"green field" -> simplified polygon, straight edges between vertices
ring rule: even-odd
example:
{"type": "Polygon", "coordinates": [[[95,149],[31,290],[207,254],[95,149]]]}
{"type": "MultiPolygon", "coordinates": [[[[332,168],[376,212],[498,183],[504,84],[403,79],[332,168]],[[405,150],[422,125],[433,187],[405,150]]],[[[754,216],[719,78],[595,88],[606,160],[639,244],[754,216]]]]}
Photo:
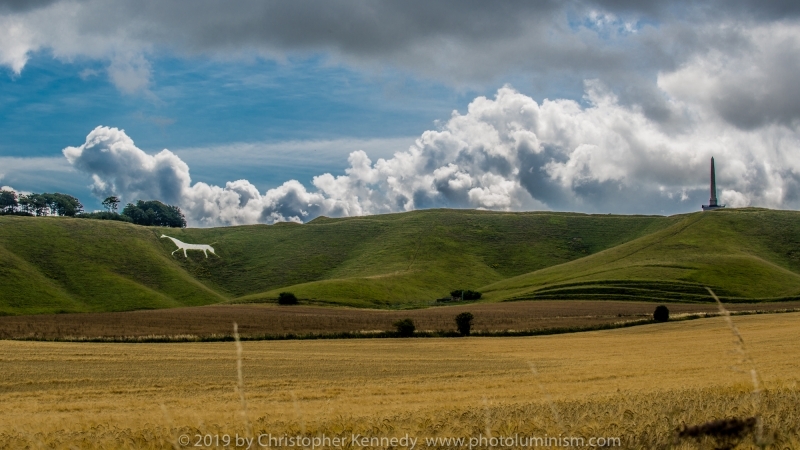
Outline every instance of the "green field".
{"type": "Polygon", "coordinates": [[[401,308],[426,306],[457,288],[480,290],[488,301],[523,299],[648,299],[662,301],[708,301],[704,286],[710,286],[729,299],[776,299],[800,296],[800,212],[756,209],[734,209],[667,217],[657,216],[590,215],[571,213],[510,213],[464,210],[426,210],[397,214],[338,219],[320,218],[303,225],[294,224],[260,225],[204,229],[174,229],[139,227],[128,223],[54,217],[0,217],[0,314],[129,310],[233,302],[274,301],[280,291],[289,290],[305,301],[366,307],[401,308]],[[169,254],[176,248],[162,233],[190,243],[213,243],[219,257],[206,258],[199,252],[169,254]]]}

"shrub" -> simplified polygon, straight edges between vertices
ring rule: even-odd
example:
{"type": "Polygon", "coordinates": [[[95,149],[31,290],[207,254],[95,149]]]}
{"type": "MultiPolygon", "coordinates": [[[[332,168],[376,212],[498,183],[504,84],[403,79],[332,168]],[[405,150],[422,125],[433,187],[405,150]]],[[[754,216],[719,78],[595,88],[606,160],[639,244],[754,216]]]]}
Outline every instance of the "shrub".
{"type": "Polygon", "coordinates": [[[280,292],[278,298],[278,303],[282,305],[293,305],[298,304],[298,299],[293,293],[289,292],[280,292]]]}
{"type": "Polygon", "coordinates": [[[401,337],[409,337],[413,336],[416,328],[412,319],[407,318],[398,321],[393,324],[397,330],[397,334],[401,337]]]}
{"type": "Polygon", "coordinates": [[[454,290],[450,292],[451,298],[455,299],[472,300],[476,300],[481,299],[482,293],[476,291],[468,290],[454,290]]]}
{"type": "Polygon", "coordinates": [[[668,308],[664,305],[660,305],[656,307],[654,312],[653,317],[656,322],[667,322],[669,319],[669,312],[668,308]]]}
{"type": "Polygon", "coordinates": [[[462,312],[455,317],[455,321],[457,326],[458,332],[463,336],[469,336],[472,322],[474,318],[473,314],[469,312],[462,312]]]}

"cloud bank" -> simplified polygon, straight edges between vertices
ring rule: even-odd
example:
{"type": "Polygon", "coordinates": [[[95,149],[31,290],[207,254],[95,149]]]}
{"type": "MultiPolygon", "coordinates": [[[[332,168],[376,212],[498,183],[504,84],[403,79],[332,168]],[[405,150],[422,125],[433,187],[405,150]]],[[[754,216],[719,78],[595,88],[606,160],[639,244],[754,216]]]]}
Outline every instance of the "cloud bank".
{"type": "Polygon", "coordinates": [[[645,213],[697,210],[708,198],[707,182],[709,158],[715,155],[720,199],[732,206],[800,207],[800,154],[796,151],[800,136],[795,126],[777,122],[746,130],[730,124],[717,108],[695,100],[678,81],[681,71],[659,79],[674,115],[686,119],[666,124],[649,119],[640,107],[625,105],[599,81],[587,81],[584,104],[569,99],[545,100],[540,103],[508,86],[499,89],[494,98],[477,97],[463,114],[456,112],[438,129],[426,131],[407,149],[373,162],[363,150],[351,152],[344,175],[322,174],[313,178],[310,188],[293,179],[263,193],[247,180],[228,181],[224,187],[192,182],[188,165],[168,149],[151,156],[135,146],[133,140],[117,128],[98,127],[89,134],[83,145],[62,150],[74,168],[91,176],[93,193],[99,197],[118,194],[126,201],[152,198],[181,206],[192,226],[212,226],[287,221],[304,222],[321,215],[342,217],[441,207],[504,210],[554,209],[593,212],[645,213]]]}

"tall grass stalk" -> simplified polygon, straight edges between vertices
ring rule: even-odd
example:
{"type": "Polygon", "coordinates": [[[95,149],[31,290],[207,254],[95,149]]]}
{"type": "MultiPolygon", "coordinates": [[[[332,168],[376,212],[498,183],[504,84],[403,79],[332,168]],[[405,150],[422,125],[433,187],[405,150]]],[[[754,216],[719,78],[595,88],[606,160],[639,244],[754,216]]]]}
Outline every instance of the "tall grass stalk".
{"type": "Polygon", "coordinates": [[[483,396],[482,398],[484,409],[484,424],[485,428],[484,431],[488,439],[491,439],[492,435],[491,428],[491,413],[489,407],[488,401],[486,396],[483,396]]]}
{"type": "Polygon", "coordinates": [[[296,418],[300,424],[301,434],[304,435],[306,434],[306,424],[296,395],[293,389],[290,392],[292,398],[293,406],[296,418]]]}
{"type": "Polygon", "coordinates": [[[763,446],[763,424],[761,412],[761,385],[760,378],[756,369],[755,364],[748,352],[743,337],[731,319],[731,313],[726,309],[721,301],[711,288],[705,287],[717,303],[720,314],[725,320],[735,338],[736,350],[739,355],[739,364],[749,366],[749,373],[753,386],[752,397],[756,420],[756,445],[763,446]]]}
{"type": "Polygon", "coordinates": [[[252,429],[247,412],[247,404],[244,389],[242,362],[242,347],[238,332],[238,326],[234,321],[233,326],[233,333],[236,347],[237,361],[237,375],[238,381],[237,390],[239,394],[241,403],[241,414],[246,426],[246,432],[248,438],[252,437],[252,429]]]}
{"type": "Polygon", "coordinates": [[[548,391],[545,388],[540,379],[538,371],[533,363],[529,361],[528,363],[532,373],[545,400],[549,406],[553,414],[554,419],[559,427],[559,432],[563,432],[565,428],[554,402],[548,391]]]}
{"type": "MultiPolygon", "coordinates": [[[[160,406],[162,413],[167,424],[169,430],[175,430],[174,422],[166,407],[165,403],[161,403],[160,406]]],[[[179,444],[175,433],[173,433],[170,442],[174,450],[179,450],[183,447],[179,444]]]]}

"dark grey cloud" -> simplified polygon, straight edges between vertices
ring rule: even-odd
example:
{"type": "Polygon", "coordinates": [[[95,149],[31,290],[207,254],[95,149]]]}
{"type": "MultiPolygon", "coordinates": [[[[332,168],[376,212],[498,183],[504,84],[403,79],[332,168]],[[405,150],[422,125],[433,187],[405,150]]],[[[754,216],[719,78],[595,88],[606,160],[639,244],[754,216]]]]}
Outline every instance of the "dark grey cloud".
{"type": "Polygon", "coordinates": [[[56,2],[57,0],[0,0],[0,13],[7,12],[22,12],[46,6],[56,2]]]}
{"type": "Polygon", "coordinates": [[[381,55],[404,48],[412,43],[444,37],[470,41],[502,40],[522,33],[524,26],[532,20],[548,17],[559,9],[556,1],[512,1],[489,4],[485,2],[448,0],[433,2],[418,0],[387,2],[360,0],[328,2],[301,0],[291,2],[273,1],[244,1],[233,4],[206,0],[194,2],[189,9],[184,2],[157,1],[145,2],[114,2],[98,13],[126,18],[130,21],[141,21],[137,26],[139,33],[198,50],[235,48],[264,45],[288,49],[303,49],[336,48],[349,53],[372,55],[381,55]]]}
{"type": "Polygon", "coordinates": [[[674,0],[669,2],[654,0],[597,0],[589,2],[583,2],[583,5],[599,7],[620,14],[635,14],[644,16],[649,19],[666,20],[671,18],[694,19],[701,21],[725,18],[768,20],[782,19],[800,16],[800,4],[792,0],[714,0],[708,1],[686,0],[674,0]]]}
{"type": "Polygon", "coordinates": [[[566,14],[579,15],[592,11],[614,15],[621,20],[667,23],[677,20],[694,22],[719,21],[726,18],[749,21],[785,19],[800,16],[800,5],[792,1],[723,0],[700,2],[690,0],[669,2],[655,1],[599,0],[595,1],[515,0],[492,2],[473,0],[442,0],[434,2],[419,0],[376,2],[365,0],[344,0],[325,2],[298,0],[292,2],[248,0],[231,3],[208,0],[193,1],[190,8],[182,1],[152,0],[140,1],[90,2],[94,13],[86,15],[83,24],[87,29],[100,30],[122,24],[133,24],[134,36],[147,40],[156,40],[198,50],[225,49],[264,45],[288,49],[302,49],[337,48],[347,53],[377,56],[400,51],[421,42],[432,44],[441,39],[457,45],[466,43],[509,42],[515,38],[528,35],[532,28],[544,27],[549,30],[558,29],[566,14]],[[96,16],[117,19],[99,23],[92,21],[96,16]]]}

